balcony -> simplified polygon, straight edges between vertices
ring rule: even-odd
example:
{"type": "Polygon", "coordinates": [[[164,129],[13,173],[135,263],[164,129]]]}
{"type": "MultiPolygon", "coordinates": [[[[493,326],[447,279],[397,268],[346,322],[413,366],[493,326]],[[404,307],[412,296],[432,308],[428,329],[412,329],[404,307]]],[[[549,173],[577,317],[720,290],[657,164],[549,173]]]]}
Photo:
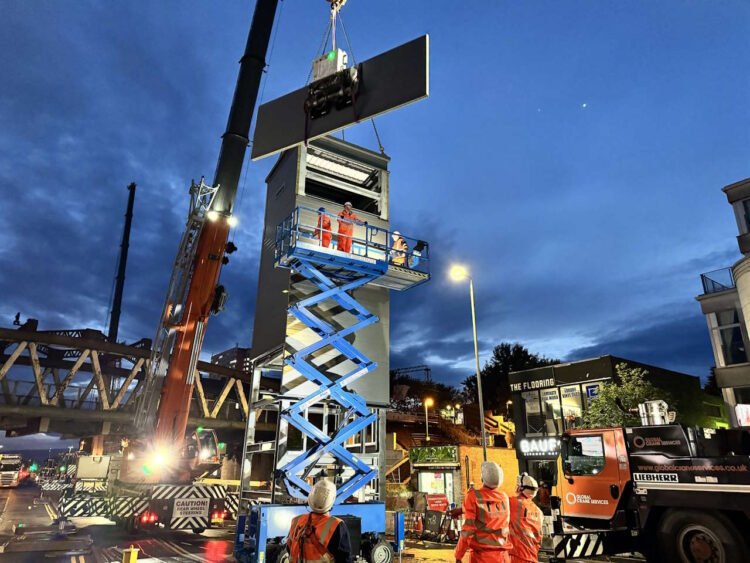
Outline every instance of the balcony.
{"type": "Polygon", "coordinates": [[[701,274],[701,280],[704,292],[703,295],[715,294],[734,289],[736,288],[733,272],[731,267],[729,267],[701,274]]]}

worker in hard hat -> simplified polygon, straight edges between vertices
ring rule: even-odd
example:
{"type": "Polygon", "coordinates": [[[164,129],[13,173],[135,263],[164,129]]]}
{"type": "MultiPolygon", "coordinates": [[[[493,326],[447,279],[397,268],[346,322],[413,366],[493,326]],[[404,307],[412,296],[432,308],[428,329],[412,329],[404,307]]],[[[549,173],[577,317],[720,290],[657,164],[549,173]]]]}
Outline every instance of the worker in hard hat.
{"type": "Polygon", "coordinates": [[[542,532],[543,514],[541,510],[533,501],[539,489],[537,481],[527,473],[522,473],[518,478],[517,483],[516,496],[510,499],[510,532],[512,543],[512,549],[510,555],[511,563],[537,562],[543,536],[542,532]]]}
{"type": "Polygon", "coordinates": [[[347,253],[351,252],[352,238],[354,224],[362,224],[358,216],[353,211],[352,203],[347,201],[344,205],[344,209],[338,214],[338,228],[337,249],[347,253]]]}
{"type": "Polygon", "coordinates": [[[467,492],[463,505],[464,522],[459,541],[455,551],[456,562],[460,563],[467,551],[470,551],[470,563],[509,563],[508,553],[512,546],[509,537],[509,522],[510,516],[508,495],[499,488],[503,481],[503,470],[496,462],[484,462],[481,467],[481,477],[483,486],[478,490],[472,488],[467,492]]]}
{"type": "Polygon", "coordinates": [[[328,216],[324,207],[320,207],[318,211],[318,218],[317,227],[313,236],[321,241],[321,246],[328,248],[332,240],[331,221],[330,217],[328,216]]]}
{"type": "Polygon", "coordinates": [[[341,563],[352,563],[351,545],[348,530],[345,523],[340,519],[330,515],[336,496],[336,489],[333,483],[324,477],[314,485],[308,497],[308,504],[311,512],[293,518],[286,544],[290,554],[290,563],[309,563],[318,562],[341,563]]]}
{"type": "Polygon", "coordinates": [[[409,249],[408,245],[404,237],[401,235],[399,231],[395,231],[391,234],[393,240],[391,254],[391,263],[395,265],[404,266],[408,266],[407,259],[409,249]]]}

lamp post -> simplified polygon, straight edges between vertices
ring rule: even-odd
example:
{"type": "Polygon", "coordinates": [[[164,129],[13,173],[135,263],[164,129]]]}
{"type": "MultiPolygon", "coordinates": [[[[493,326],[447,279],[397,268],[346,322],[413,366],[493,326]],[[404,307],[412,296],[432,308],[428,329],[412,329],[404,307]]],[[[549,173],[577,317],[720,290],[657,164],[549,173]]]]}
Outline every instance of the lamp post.
{"type": "Polygon", "coordinates": [[[482,387],[478,349],[474,292],[473,281],[468,271],[464,266],[454,265],[450,271],[450,277],[455,281],[462,281],[468,279],[469,283],[471,308],[474,345],[479,409],[481,437],[484,461],[487,461],[487,446],[484,413],[482,387]]]}
{"type": "Polygon", "coordinates": [[[433,406],[434,402],[433,399],[428,397],[424,399],[425,417],[426,438],[426,442],[430,441],[429,433],[428,410],[429,407],[433,406]]]}

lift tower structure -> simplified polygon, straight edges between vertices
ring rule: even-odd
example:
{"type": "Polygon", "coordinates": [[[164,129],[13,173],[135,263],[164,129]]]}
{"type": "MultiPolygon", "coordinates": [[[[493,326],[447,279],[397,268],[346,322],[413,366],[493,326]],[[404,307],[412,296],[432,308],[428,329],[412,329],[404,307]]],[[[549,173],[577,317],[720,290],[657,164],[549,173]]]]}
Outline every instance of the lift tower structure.
{"type": "Polygon", "coordinates": [[[429,247],[426,242],[394,232],[390,226],[388,157],[332,137],[323,137],[283,153],[267,178],[267,201],[252,351],[259,353],[254,366],[254,382],[274,374],[279,382],[278,394],[262,396],[254,384],[251,400],[257,415],[248,417],[241,503],[247,518],[238,523],[248,561],[274,561],[292,517],[305,511],[304,503],[313,482],[323,477],[333,480],[338,490],[333,514],[354,517],[362,535],[361,552],[366,558],[389,561],[390,547],[381,538],[385,531],[384,493],[385,479],[385,412],[389,402],[389,290],[404,291],[429,280],[429,247]],[[260,410],[276,415],[277,431],[273,440],[263,441],[253,429],[260,410]],[[353,204],[351,234],[345,235],[347,220],[341,214],[347,201],[353,204]],[[272,483],[262,492],[256,484],[272,473],[272,483]],[[269,505],[251,506],[258,499],[271,500],[269,505]]]}

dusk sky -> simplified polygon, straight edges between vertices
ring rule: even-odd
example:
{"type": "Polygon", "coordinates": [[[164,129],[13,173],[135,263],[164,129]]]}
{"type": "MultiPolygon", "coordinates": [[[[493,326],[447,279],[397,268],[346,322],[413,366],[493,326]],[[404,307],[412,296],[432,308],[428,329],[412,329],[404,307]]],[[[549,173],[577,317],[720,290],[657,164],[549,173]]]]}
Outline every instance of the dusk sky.
{"type": "MultiPolygon", "coordinates": [[[[750,49],[750,3],[743,1],[545,1],[349,0],[342,14],[358,62],[428,32],[431,37],[431,97],[376,120],[390,158],[392,227],[431,243],[433,281],[392,299],[391,367],[428,363],[438,380],[457,385],[473,368],[468,287],[447,281],[446,270],[453,261],[468,265],[475,279],[482,362],[500,341],[518,341],[540,354],[569,360],[612,354],[706,377],[713,361],[705,320],[694,297],[701,292],[699,274],[733,264],[739,257],[734,219],[721,187],[750,176],[750,49]]],[[[105,328],[129,182],[138,183],[120,337],[129,342],[153,335],[186,216],[190,178],[212,178],[254,5],[251,0],[175,1],[0,0],[0,67],[5,83],[0,99],[0,265],[0,326],[10,326],[16,311],[40,320],[40,329],[105,328]]],[[[251,342],[266,176],[275,159],[246,163],[235,211],[241,221],[234,235],[238,249],[221,276],[231,295],[225,313],[210,320],[203,355],[251,342]]],[[[324,0],[284,0],[261,94],[265,102],[303,85],[323,36],[328,15],[324,0]]],[[[367,122],[345,132],[347,140],[377,149],[372,127],[367,122]]]]}

